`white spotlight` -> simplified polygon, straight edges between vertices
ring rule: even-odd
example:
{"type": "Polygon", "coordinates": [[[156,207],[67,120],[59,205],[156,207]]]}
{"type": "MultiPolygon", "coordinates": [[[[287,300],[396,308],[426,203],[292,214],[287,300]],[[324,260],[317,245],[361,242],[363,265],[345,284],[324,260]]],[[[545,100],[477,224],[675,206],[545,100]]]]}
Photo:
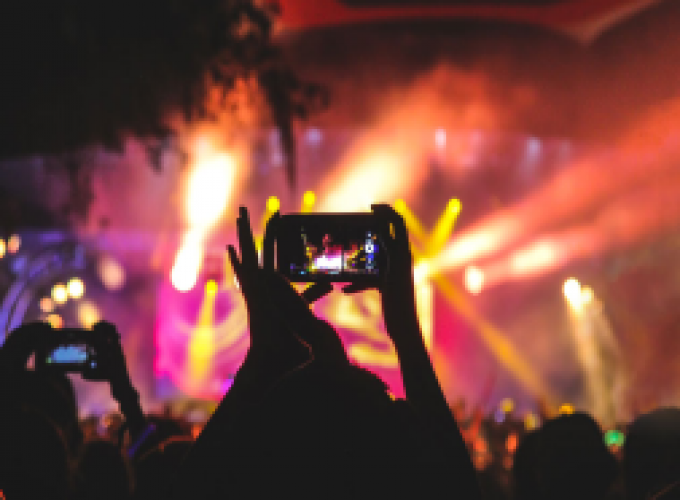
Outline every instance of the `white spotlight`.
{"type": "Polygon", "coordinates": [[[435,130],[435,143],[436,147],[440,149],[444,149],[446,147],[447,141],[447,133],[445,129],[440,129],[435,130]]]}
{"type": "Polygon", "coordinates": [[[471,293],[476,295],[482,291],[484,284],[485,279],[484,274],[482,270],[474,266],[470,266],[466,268],[465,273],[464,280],[466,289],[471,293]]]}
{"type": "Polygon", "coordinates": [[[570,278],[566,280],[563,286],[563,293],[566,299],[573,308],[578,309],[582,306],[582,299],[581,286],[579,282],[574,278],[570,278]]]}
{"type": "Polygon", "coordinates": [[[188,186],[187,208],[188,220],[193,227],[208,228],[218,220],[226,208],[234,179],[235,167],[233,159],[229,156],[222,154],[198,163],[191,175],[188,186]]]}

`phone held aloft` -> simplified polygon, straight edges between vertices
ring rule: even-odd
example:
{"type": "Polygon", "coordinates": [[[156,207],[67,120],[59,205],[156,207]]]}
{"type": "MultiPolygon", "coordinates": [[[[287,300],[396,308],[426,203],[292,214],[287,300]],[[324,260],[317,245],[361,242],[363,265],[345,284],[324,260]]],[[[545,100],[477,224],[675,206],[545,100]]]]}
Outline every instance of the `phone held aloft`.
{"type": "Polygon", "coordinates": [[[298,282],[345,282],[377,284],[384,270],[385,263],[384,246],[379,231],[377,218],[372,213],[292,214],[282,215],[277,223],[275,231],[276,247],[276,269],[291,281],[298,282]]]}
{"type": "Polygon", "coordinates": [[[97,354],[95,348],[91,344],[91,338],[96,333],[86,330],[66,328],[53,331],[49,341],[35,353],[35,370],[52,370],[67,373],[79,373],[86,375],[95,373],[98,366],[97,354]]]}

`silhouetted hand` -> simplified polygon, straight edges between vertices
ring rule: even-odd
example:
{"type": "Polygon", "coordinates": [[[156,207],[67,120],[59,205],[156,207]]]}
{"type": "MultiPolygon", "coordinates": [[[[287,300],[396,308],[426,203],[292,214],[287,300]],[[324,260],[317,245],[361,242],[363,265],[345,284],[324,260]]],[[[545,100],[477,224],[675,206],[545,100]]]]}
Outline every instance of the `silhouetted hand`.
{"type": "Polygon", "coordinates": [[[380,232],[388,259],[386,270],[379,288],[381,296],[386,329],[391,338],[395,340],[394,336],[409,335],[420,335],[420,330],[416,306],[413,273],[413,261],[409,243],[408,234],[403,218],[389,205],[380,204],[372,206],[373,211],[379,222],[380,232]]]}
{"type": "Polygon", "coordinates": [[[112,396],[119,404],[121,412],[125,417],[129,427],[131,436],[135,436],[143,431],[146,424],[146,420],[139,402],[139,396],[130,379],[124,354],[120,340],[120,335],[115,326],[109,322],[101,321],[93,326],[90,343],[94,347],[97,359],[97,368],[83,372],[83,377],[89,380],[101,380],[109,383],[112,396]]]}
{"type": "Polygon", "coordinates": [[[52,328],[48,323],[42,322],[30,322],[22,325],[11,332],[0,349],[0,366],[6,369],[15,370],[24,370],[30,358],[35,352],[43,347],[53,332],[52,328]]]}
{"type": "MultiPolygon", "coordinates": [[[[459,498],[474,499],[481,498],[473,465],[467,452],[463,438],[442,391],[424,342],[417,314],[412,259],[406,227],[402,217],[388,205],[373,205],[372,209],[379,221],[379,234],[387,255],[387,262],[381,261],[383,272],[379,290],[381,295],[384,319],[387,332],[394,344],[399,361],[406,398],[428,432],[440,455],[450,466],[452,477],[452,490],[459,498]]],[[[358,291],[363,287],[350,285],[344,289],[350,293],[358,291]]]]}
{"type": "Polygon", "coordinates": [[[383,247],[383,251],[379,253],[379,263],[381,278],[378,286],[372,286],[361,283],[349,285],[342,289],[346,293],[356,293],[371,288],[377,288],[380,292],[385,323],[388,334],[394,340],[394,336],[409,335],[415,335],[419,330],[419,326],[415,301],[415,289],[413,279],[413,261],[410,249],[407,230],[403,219],[393,208],[386,204],[376,204],[371,206],[378,223],[378,234],[380,243],[383,247]]]}
{"type": "Polygon", "coordinates": [[[315,316],[310,309],[310,304],[317,300],[332,290],[331,284],[326,282],[317,282],[310,286],[300,295],[291,284],[279,273],[274,270],[275,249],[274,244],[277,228],[281,215],[277,212],[269,219],[266,229],[263,244],[263,275],[268,295],[278,310],[278,316],[298,339],[310,348],[314,360],[318,363],[331,363],[337,366],[347,365],[349,362],[341,340],[331,325],[315,316]]]}
{"type": "Polygon", "coordinates": [[[295,333],[308,328],[322,328],[303,300],[290,285],[273,270],[273,227],[268,225],[265,235],[263,258],[265,268],[260,267],[247,211],[242,207],[236,224],[240,254],[233,245],[228,247],[228,254],[246,304],[248,312],[251,345],[244,361],[235,376],[233,384],[204,428],[187,457],[174,489],[175,498],[206,498],[207,494],[224,483],[225,470],[231,469],[237,458],[230,449],[234,442],[243,442],[244,424],[258,418],[257,410],[271,389],[289,375],[308,365],[312,360],[309,344],[295,333]]]}
{"type": "Polygon", "coordinates": [[[272,295],[269,290],[268,275],[273,271],[263,270],[260,266],[246,207],[241,207],[237,223],[237,231],[240,250],[240,258],[234,246],[230,245],[228,251],[231,263],[245,301],[248,312],[251,345],[242,369],[249,368],[253,363],[258,365],[257,372],[262,377],[268,372],[272,380],[310,360],[311,356],[308,346],[304,345],[292,332],[287,329],[287,324],[281,314],[282,308],[278,302],[278,297],[272,295]]]}

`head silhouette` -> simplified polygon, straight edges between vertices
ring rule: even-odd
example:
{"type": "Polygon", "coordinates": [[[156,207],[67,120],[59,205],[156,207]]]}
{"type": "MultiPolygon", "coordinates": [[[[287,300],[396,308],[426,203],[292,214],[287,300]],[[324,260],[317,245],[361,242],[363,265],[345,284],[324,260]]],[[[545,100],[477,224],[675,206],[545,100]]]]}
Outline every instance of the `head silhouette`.
{"type": "Polygon", "coordinates": [[[537,462],[538,480],[542,498],[549,498],[558,500],[578,498],[584,500],[602,498],[614,480],[617,472],[616,461],[605,445],[602,432],[595,420],[585,413],[577,413],[570,415],[564,415],[547,422],[540,431],[537,453],[537,462]]]}
{"type": "Polygon", "coordinates": [[[0,417],[0,488],[7,498],[16,500],[46,498],[59,500],[69,498],[70,492],[70,479],[67,450],[63,436],[57,427],[45,416],[35,411],[16,408],[3,408],[0,417]]]}
{"type": "Polygon", "coordinates": [[[78,482],[77,487],[79,500],[116,499],[124,500],[130,497],[131,491],[130,475],[127,464],[118,447],[109,441],[95,440],[86,444],[80,457],[78,465],[78,482]]]}
{"type": "Polygon", "coordinates": [[[157,500],[171,498],[173,483],[167,479],[177,474],[184,458],[188,453],[193,443],[190,438],[176,436],[165,441],[155,448],[143,455],[135,465],[135,498],[142,500],[157,500]]]}
{"type": "Polygon", "coordinates": [[[537,472],[538,462],[538,449],[540,441],[539,431],[534,431],[529,433],[520,441],[514,458],[513,467],[513,476],[515,496],[515,500],[540,500],[540,495],[538,477],[537,472]]]}
{"type": "Polygon", "coordinates": [[[631,500],[643,499],[655,495],[680,480],[680,408],[661,408],[638,417],[630,427],[624,446],[624,454],[623,465],[627,491],[631,500]]]}
{"type": "Polygon", "coordinates": [[[68,451],[72,456],[76,455],[82,440],[82,435],[79,425],[76,398],[72,383],[64,374],[51,373],[47,374],[30,371],[16,372],[10,377],[3,378],[0,382],[0,399],[6,404],[32,409],[46,416],[59,428],[65,439],[68,451]]]}

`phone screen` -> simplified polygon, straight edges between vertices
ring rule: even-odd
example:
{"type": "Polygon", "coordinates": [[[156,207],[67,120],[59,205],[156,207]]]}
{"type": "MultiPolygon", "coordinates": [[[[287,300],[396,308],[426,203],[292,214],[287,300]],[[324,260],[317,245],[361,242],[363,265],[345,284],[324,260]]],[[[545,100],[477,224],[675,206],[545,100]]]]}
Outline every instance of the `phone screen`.
{"type": "Polygon", "coordinates": [[[55,365],[84,366],[88,365],[92,368],[96,367],[96,362],[92,359],[90,347],[86,344],[81,343],[77,344],[59,345],[47,354],[44,362],[48,365],[55,365]]]}
{"type": "Polygon", "coordinates": [[[376,228],[376,221],[371,214],[296,214],[282,216],[280,229],[277,236],[277,266],[280,272],[293,281],[354,281],[375,279],[380,276],[379,254],[381,250],[381,244],[376,228]]]}

